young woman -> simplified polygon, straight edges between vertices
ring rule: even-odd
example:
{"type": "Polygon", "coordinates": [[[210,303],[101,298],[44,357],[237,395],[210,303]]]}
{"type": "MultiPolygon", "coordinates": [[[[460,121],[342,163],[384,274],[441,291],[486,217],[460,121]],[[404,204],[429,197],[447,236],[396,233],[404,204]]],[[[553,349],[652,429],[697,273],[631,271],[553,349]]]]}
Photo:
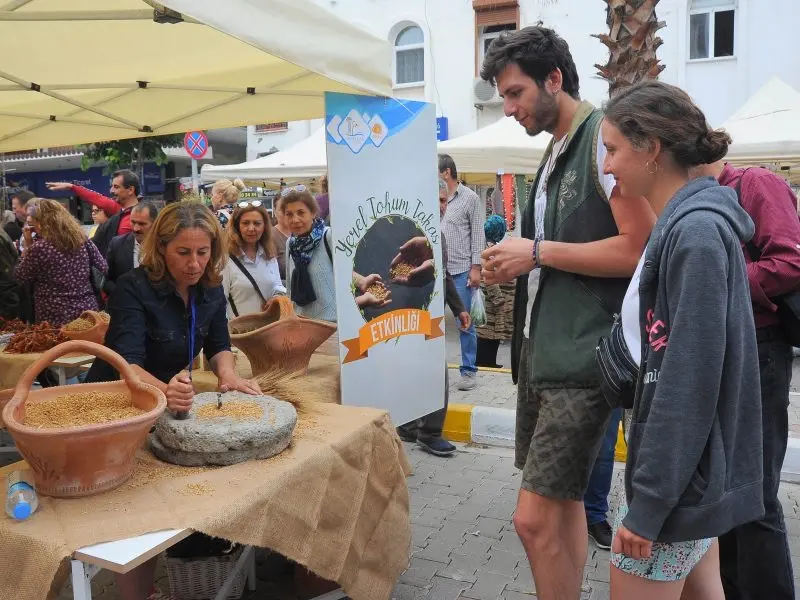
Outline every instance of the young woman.
{"type": "Polygon", "coordinates": [[[227,235],[229,258],[223,271],[223,289],[228,303],[227,314],[229,319],[240,315],[262,311],[267,301],[274,296],[287,294],[281,279],[272,237],[272,229],[267,211],[259,200],[239,202],[233,213],[227,235]]]}
{"type": "Polygon", "coordinates": [[[98,228],[108,220],[108,216],[102,208],[96,206],[92,206],[91,210],[91,214],[93,225],[89,233],[89,238],[93,238],[98,228]]]}
{"type": "Polygon", "coordinates": [[[735,192],[710,177],[690,179],[689,168],[722,159],[731,140],[724,132],[711,130],[701,112],[682,89],[648,80],[619,92],[608,103],[601,133],[608,152],[603,171],[614,175],[623,198],[646,196],[658,219],[622,305],[623,334],[635,362],[640,365],[628,441],[625,498],[617,513],[611,561],[611,597],[615,600],[690,600],[725,600],[719,573],[717,537],[740,524],[754,520],[763,513],[759,375],[756,342],[747,275],[741,245],[753,235],[753,223],[738,203],[735,192]]]}
{"type": "Polygon", "coordinates": [[[32,284],[36,323],[46,321],[55,327],[59,327],[78,317],[84,310],[99,310],[98,298],[91,279],[91,266],[105,274],[108,270],[106,262],[92,241],[88,239],[79,222],[57,201],[46,199],[35,199],[27,203],[28,223],[23,229],[22,258],[15,270],[14,277],[19,283],[32,284]]]}
{"type": "Polygon", "coordinates": [[[287,281],[290,287],[290,296],[295,305],[297,314],[316,319],[335,322],[337,318],[330,229],[319,216],[319,209],[313,196],[303,185],[292,188],[283,189],[281,206],[291,233],[287,247],[287,281]]]}
{"type": "Polygon", "coordinates": [[[232,180],[226,179],[221,179],[214,183],[211,190],[211,205],[212,211],[219,221],[223,229],[227,226],[235,205],[238,200],[240,193],[245,187],[244,183],[239,179],[232,180]]]}

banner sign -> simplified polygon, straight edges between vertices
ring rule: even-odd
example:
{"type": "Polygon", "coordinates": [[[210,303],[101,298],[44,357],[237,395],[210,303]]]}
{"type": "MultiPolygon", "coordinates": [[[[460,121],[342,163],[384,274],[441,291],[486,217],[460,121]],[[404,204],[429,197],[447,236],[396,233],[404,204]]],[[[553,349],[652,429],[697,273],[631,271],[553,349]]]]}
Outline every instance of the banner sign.
{"type": "Polygon", "coordinates": [[[443,279],[437,174],[436,119],[433,104],[326,92],[326,132],[329,188],[340,347],[342,403],[387,409],[396,425],[405,423],[444,407],[445,357],[443,279]]]}

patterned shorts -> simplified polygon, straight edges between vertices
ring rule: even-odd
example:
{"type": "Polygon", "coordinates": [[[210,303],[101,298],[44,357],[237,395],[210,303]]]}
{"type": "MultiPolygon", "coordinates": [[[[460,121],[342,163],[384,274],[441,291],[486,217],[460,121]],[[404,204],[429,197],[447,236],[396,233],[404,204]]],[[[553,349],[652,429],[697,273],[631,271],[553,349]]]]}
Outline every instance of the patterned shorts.
{"type": "MultiPolygon", "coordinates": [[[[685,579],[699,562],[712,545],[716,538],[703,539],[683,542],[671,543],[654,542],[650,558],[639,560],[633,559],[621,554],[611,552],[611,564],[618,569],[626,573],[654,581],[671,582],[685,579]]],[[[614,536],[628,511],[627,503],[623,499],[618,508],[613,527],[614,536]]]]}
{"type": "Polygon", "coordinates": [[[573,388],[535,389],[528,385],[527,342],[524,342],[520,362],[517,411],[516,415],[515,466],[523,470],[521,488],[549,498],[582,501],[612,410],[599,390],[594,388],[573,388]]]}

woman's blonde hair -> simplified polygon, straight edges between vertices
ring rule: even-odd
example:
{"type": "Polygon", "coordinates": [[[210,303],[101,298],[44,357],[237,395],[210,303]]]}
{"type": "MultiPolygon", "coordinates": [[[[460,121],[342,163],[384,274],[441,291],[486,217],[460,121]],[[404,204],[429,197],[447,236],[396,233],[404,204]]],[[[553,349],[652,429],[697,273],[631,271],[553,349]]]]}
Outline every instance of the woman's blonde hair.
{"type": "Polygon", "coordinates": [[[233,205],[238,199],[241,191],[245,189],[245,186],[242,180],[238,178],[232,181],[228,179],[222,179],[217,181],[213,184],[211,192],[212,197],[217,194],[221,195],[225,204],[233,205]]]}
{"type": "Polygon", "coordinates": [[[228,253],[235,256],[242,254],[243,241],[241,236],[240,227],[241,220],[244,215],[251,212],[256,212],[263,218],[264,224],[264,232],[256,244],[262,247],[268,260],[276,256],[275,246],[272,237],[272,227],[269,213],[263,205],[258,207],[248,206],[243,208],[237,207],[232,214],[231,218],[231,222],[225,231],[227,242],[228,253]]]}
{"type": "Polygon", "coordinates": [[[67,253],[71,253],[83,246],[88,239],[80,224],[69,212],[65,207],[55,200],[35,198],[26,203],[27,212],[36,222],[40,237],[50,242],[57,250],[67,253]]]}
{"type": "Polygon", "coordinates": [[[151,229],[145,237],[140,252],[140,265],[145,267],[148,277],[152,283],[160,283],[167,279],[173,279],[167,268],[164,256],[166,246],[178,236],[184,229],[199,229],[207,234],[211,243],[211,256],[200,281],[206,288],[220,285],[222,278],[221,274],[225,264],[226,254],[222,230],[216,216],[201,202],[186,200],[167,205],[158,215],[151,229]]]}

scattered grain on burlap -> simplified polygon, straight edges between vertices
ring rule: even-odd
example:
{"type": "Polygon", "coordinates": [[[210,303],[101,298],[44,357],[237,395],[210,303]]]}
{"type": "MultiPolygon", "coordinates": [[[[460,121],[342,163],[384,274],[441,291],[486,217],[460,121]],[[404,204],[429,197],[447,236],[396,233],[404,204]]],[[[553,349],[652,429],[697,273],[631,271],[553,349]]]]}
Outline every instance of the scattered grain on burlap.
{"type": "Polygon", "coordinates": [[[80,426],[110,422],[137,416],[146,412],[132,405],[128,394],[123,392],[104,392],[92,391],[64,394],[51,399],[26,403],[25,416],[25,425],[45,429],[50,429],[80,426]]]}

